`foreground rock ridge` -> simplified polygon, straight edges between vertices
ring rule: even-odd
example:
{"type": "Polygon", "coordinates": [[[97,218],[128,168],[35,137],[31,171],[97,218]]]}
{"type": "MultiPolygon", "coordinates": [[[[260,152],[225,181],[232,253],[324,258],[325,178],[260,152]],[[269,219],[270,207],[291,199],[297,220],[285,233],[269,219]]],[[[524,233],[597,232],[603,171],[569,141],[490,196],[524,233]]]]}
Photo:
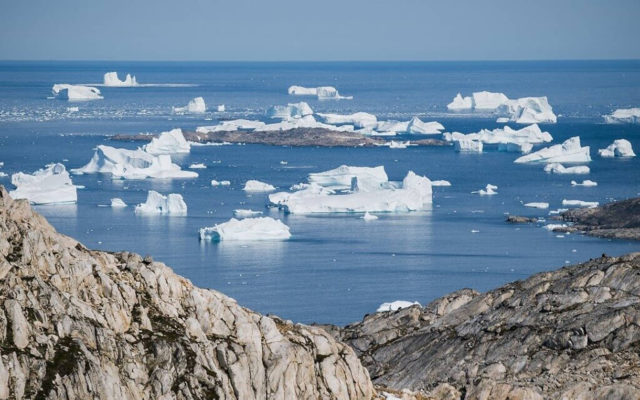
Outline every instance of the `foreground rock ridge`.
{"type": "Polygon", "coordinates": [[[368,375],[351,348],[336,341],[322,329],[287,322],[258,314],[240,306],[232,299],[215,291],[197,288],[162,264],[132,253],[112,253],[89,250],[75,240],[58,233],[23,200],[15,201],[0,186],[0,399],[358,399],[371,399],[374,393],[368,375]]]}
{"type": "Polygon", "coordinates": [[[483,294],[466,288],[436,300],[423,308],[415,306],[394,312],[376,313],[343,328],[325,327],[339,339],[351,345],[369,371],[374,384],[394,388],[405,388],[432,394],[434,398],[460,399],[640,399],[640,252],[621,257],[602,257],[585,263],[535,275],[525,280],[512,283],[483,294]]]}

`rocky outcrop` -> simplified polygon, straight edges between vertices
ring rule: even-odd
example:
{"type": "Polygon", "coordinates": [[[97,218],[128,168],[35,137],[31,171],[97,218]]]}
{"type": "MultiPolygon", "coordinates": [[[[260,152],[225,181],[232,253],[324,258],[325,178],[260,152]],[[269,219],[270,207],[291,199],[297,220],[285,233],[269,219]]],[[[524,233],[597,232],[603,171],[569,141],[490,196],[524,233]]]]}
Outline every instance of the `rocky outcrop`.
{"type": "Polygon", "coordinates": [[[376,313],[343,328],[326,327],[335,337],[351,345],[369,371],[374,383],[383,387],[411,389],[439,399],[595,399],[640,399],[640,252],[621,257],[605,257],[555,271],[542,273],[483,294],[467,289],[456,292],[435,301],[423,308],[415,306],[394,312],[376,313]]]}
{"type": "Polygon", "coordinates": [[[506,219],[506,222],[511,223],[534,223],[538,222],[538,218],[533,217],[529,217],[513,215],[508,215],[506,219]]]}
{"type": "Polygon", "coordinates": [[[199,289],[161,263],[130,253],[111,253],[90,250],[74,240],[58,233],[24,201],[13,201],[0,186],[0,399],[185,399],[370,399],[374,391],[367,373],[351,348],[335,340],[323,330],[261,315],[240,306],[232,299],[216,291],[199,289]]]}
{"type": "Polygon", "coordinates": [[[575,223],[568,229],[572,231],[582,231],[588,235],[600,237],[633,240],[640,240],[640,197],[606,204],[600,207],[592,208],[582,208],[570,210],[562,214],[563,220],[575,223]]]}

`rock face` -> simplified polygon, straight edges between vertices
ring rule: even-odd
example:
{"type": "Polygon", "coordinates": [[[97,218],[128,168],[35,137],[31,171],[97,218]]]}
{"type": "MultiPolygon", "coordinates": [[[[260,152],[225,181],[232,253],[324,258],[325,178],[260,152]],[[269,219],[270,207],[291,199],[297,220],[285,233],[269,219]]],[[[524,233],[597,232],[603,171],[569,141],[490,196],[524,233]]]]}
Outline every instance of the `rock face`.
{"type": "Polygon", "coordinates": [[[397,389],[404,388],[425,393],[436,398],[461,399],[635,399],[640,398],[640,252],[618,258],[603,257],[586,263],[536,275],[483,294],[467,289],[456,292],[435,301],[423,308],[416,306],[393,312],[384,312],[366,316],[362,321],[342,328],[326,327],[331,333],[353,347],[369,371],[374,384],[397,389]]]}
{"type": "Polygon", "coordinates": [[[89,250],[74,240],[58,233],[39,215],[32,211],[26,201],[13,201],[0,186],[0,399],[319,399],[370,399],[374,394],[368,375],[351,348],[336,341],[322,329],[287,322],[258,314],[240,306],[232,299],[212,290],[199,289],[164,265],[131,253],[111,253],[89,250]]]}
{"type": "Polygon", "coordinates": [[[588,235],[601,237],[623,239],[640,240],[640,198],[634,198],[606,204],[604,206],[593,208],[582,208],[570,210],[562,214],[563,220],[574,223],[571,230],[583,231],[588,235]]]}

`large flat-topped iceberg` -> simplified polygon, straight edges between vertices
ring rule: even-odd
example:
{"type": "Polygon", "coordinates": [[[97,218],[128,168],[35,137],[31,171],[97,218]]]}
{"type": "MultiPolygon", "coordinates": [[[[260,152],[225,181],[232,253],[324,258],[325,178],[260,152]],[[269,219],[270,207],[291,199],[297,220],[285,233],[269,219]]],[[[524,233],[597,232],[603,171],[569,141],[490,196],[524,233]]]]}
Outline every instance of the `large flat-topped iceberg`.
{"type": "Polygon", "coordinates": [[[330,190],[353,190],[368,191],[381,189],[382,185],[388,183],[388,177],[383,166],[371,167],[361,167],[342,165],[334,169],[322,172],[309,174],[308,178],[309,184],[316,184],[330,190]]]}
{"type": "Polygon", "coordinates": [[[444,133],[443,138],[448,141],[457,142],[464,140],[469,141],[481,142],[487,145],[498,145],[498,150],[502,151],[519,152],[525,154],[531,151],[533,145],[549,142],[553,140],[552,136],[547,132],[541,130],[537,124],[533,124],[517,130],[512,129],[508,126],[492,130],[484,129],[476,133],[463,134],[458,132],[449,133],[449,132],[444,133]]]}
{"type": "Polygon", "coordinates": [[[233,218],[226,222],[210,227],[200,228],[200,239],[207,241],[256,241],[279,240],[288,240],[291,236],[289,227],[280,221],[269,217],[260,217],[256,218],[247,218],[240,220],[233,218]]]}
{"type": "Polygon", "coordinates": [[[249,192],[270,192],[275,190],[276,189],[273,185],[263,182],[256,180],[247,180],[243,189],[244,191],[249,192]]]}
{"type": "Polygon", "coordinates": [[[432,134],[441,134],[444,129],[445,129],[443,125],[438,122],[434,121],[428,122],[423,122],[419,117],[413,117],[409,122],[407,126],[406,132],[412,134],[423,134],[427,135],[432,134]]]}
{"type": "Polygon", "coordinates": [[[151,142],[143,146],[143,150],[152,155],[170,154],[181,153],[190,153],[190,145],[186,140],[181,129],[177,128],[167,132],[162,132],[157,138],[153,138],[151,142]]]}
{"type": "Polygon", "coordinates": [[[61,84],[55,84],[52,88],[52,92],[55,97],[62,100],[66,100],[71,102],[80,101],[86,101],[103,99],[100,90],[94,87],[81,85],[61,84]]]}
{"type": "Polygon", "coordinates": [[[617,139],[610,145],[604,149],[599,149],[598,152],[601,157],[636,157],[634,152],[631,144],[628,140],[624,139],[617,139]]]}
{"type": "Polygon", "coordinates": [[[173,112],[181,114],[186,113],[197,114],[201,114],[206,112],[206,105],[203,97],[197,97],[191,100],[190,100],[187,106],[181,107],[173,107],[173,112]]]}
{"type": "Polygon", "coordinates": [[[267,116],[270,118],[286,120],[296,119],[312,115],[313,111],[309,105],[305,102],[300,102],[298,103],[289,103],[288,105],[284,106],[279,105],[273,106],[267,110],[267,116]]]}
{"type": "Polygon", "coordinates": [[[179,216],[186,215],[187,213],[187,206],[183,199],[182,195],[173,193],[166,196],[150,189],[145,203],[138,204],[135,208],[135,212],[139,214],[179,216]]]}
{"type": "Polygon", "coordinates": [[[563,143],[544,148],[533,153],[522,156],[514,161],[516,163],[581,163],[591,161],[590,152],[590,147],[586,146],[582,147],[580,143],[580,138],[577,136],[568,139],[563,143]]]}
{"type": "Polygon", "coordinates": [[[342,96],[335,87],[329,86],[325,86],[310,88],[309,87],[297,86],[289,86],[288,93],[289,95],[302,96],[316,96],[320,100],[333,100],[346,99],[348,100],[353,99],[353,96],[342,96]]]}
{"type": "Polygon", "coordinates": [[[89,163],[80,168],[71,170],[76,174],[105,173],[111,174],[113,178],[126,179],[134,179],[157,178],[163,179],[178,178],[194,178],[198,177],[198,173],[191,171],[184,171],[176,164],[172,163],[170,155],[161,155],[155,156],[142,150],[132,150],[116,148],[104,145],[99,145],[89,163]]]}
{"type": "Polygon", "coordinates": [[[552,163],[545,165],[544,170],[545,172],[557,174],[589,174],[591,169],[587,166],[578,166],[566,167],[559,163],[552,163]]]}
{"type": "Polygon", "coordinates": [[[104,74],[103,82],[104,86],[113,87],[131,87],[138,86],[136,79],[136,77],[129,74],[127,74],[125,80],[121,81],[118,77],[117,72],[109,72],[104,74]]]}
{"type": "Polygon", "coordinates": [[[527,97],[515,99],[509,99],[505,94],[485,91],[480,92],[475,92],[470,96],[463,97],[459,92],[454,98],[452,102],[447,105],[447,108],[452,111],[469,111],[490,112],[509,116],[509,120],[518,123],[526,124],[537,123],[556,123],[557,119],[546,97],[527,97]]]}
{"type": "Polygon", "coordinates": [[[344,124],[352,125],[357,128],[363,128],[376,129],[378,122],[377,118],[375,115],[364,112],[359,112],[345,115],[341,114],[319,113],[317,114],[324,123],[335,125],[346,125],[344,124]]]}
{"type": "Polygon", "coordinates": [[[43,169],[38,170],[32,174],[27,174],[20,172],[13,174],[11,180],[16,189],[9,193],[13,199],[26,199],[32,204],[50,204],[77,203],[77,190],[63,164],[56,163],[54,164],[49,164],[43,169]]]}
{"type": "Polygon", "coordinates": [[[629,108],[627,109],[617,109],[612,113],[608,115],[604,115],[605,122],[610,123],[629,123],[636,124],[640,123],[640,108],[629,108]]]}

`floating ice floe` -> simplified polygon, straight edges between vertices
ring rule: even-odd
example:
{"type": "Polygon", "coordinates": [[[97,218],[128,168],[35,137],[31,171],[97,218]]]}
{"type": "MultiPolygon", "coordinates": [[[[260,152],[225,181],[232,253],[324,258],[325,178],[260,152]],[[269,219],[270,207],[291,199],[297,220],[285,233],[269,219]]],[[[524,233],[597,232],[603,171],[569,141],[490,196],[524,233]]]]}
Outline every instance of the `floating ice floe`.
{"type": "Polygon", "coordinates": [[[483,153],[483,144],[481,141],[465,138],[461,138],[453,141],[455,151],[459,152],[472,153],[483,153]]]}
{"type": "Polygon", "coordinates": [[[388,142],[388,147],[391,149],[405,149],[411,145],[411,142],[409,141],[405,141],[405,142],[390,140],[392,141],[388,142]]]}
{"type": "Polygon", "coordinates": [[[565,212],[568,211],[568,208],[560,208],[558,209],[549,211],[549,215],[557,215],[565,212]]]}
{"type": "Polygon", "coordinates": [[[634,157],[636,156],[629,141],[625,139],[617,139],[610,145],[604,149],[599,149],[598,152],[601,157],[634,157]]]}
{"type": "Polygon", "coordinates": [[[572,186],[576,186],[593,187],[598,185],[597,182],[589,180],[583,180],[582,183],[579,183],[574,180],[572,180],[571,183],[572,186]]]}
{"type": "Polygon", "coordinates": [[[587,166],[580,166],[566,167],[559,163],[551,163],[544,166],[544,171],[548,173],[561,174],[589,174],[591,169],[587,166]]]}
{"type": "Polygon", "coordinates": [[[426,135],[435,134],[439,134],[445,129],[443,125],[438,122],[434,121],[428,122],[423,122],[419,117],[414,117],[408,122],[406,132],[412,134],[422,134],[426,135]]]}
{"type": "Polygon", "coordinates": [[[135,208],[135,213],[145,214],[164,215],[168,215],[172,216],[177,215],[187,215],[187,206],[183,199],[182,195],[173,193],[166,196],[152,190],[151,189],[148,193],[147,199],[145,203],[138,204],[135,208]]]}
{"type": "Polygon", "coordinates": [[[272,185],[256,180],[247,180],[243,189],[244,191],[249,192],[270,192],[275,190],[276,188],[272,185]]]}
{"type": "Polygon", "coordinates": [[[317,114],[324,123],[334,125],[352,125],[356,128],[361,128],[376,129],[378,122],[377,118],[375,115],[364,112],[359,112],[347,115],[337,114],[333,114],[319,113],[317,114]]]}
{"type": "Polygon", "coordinates": [[[450,182],[446,180],[435,180],[431,181],[432,186],[434,186],[447,187],[452,186],[450,182]]]}
{"type": "Polygon", "coordinates": [[[544,225],[543,228],[549,231],[553,231],[556,229],[566,228],[567,226],[567,224],[546,224],[548,225],[544,225]]]}
{"type": "Polygon", "coordinates": [[[201,114],[206,112],[206,105],[203,97],[197,97],[191,100],[190,100],[187,106],[181,107],[173,107],[173,113],[182,113],[201,114]]]}
{"type": "Polygon", "coordinates": [[[353,99],[353,96],[344,96],[340,95],[338,91],[335,87],[327,86],[318,87],[310,88],[301,86],[297,86],[293,85],[288,88],[288,94],[296,96],[316,96],[319,100],[344,99],[348,100],[353,99]]]}
{"type": "Polygon", "coordinates": [[[81,85],[61,84],[55,84],[52,88],[52,92],[55,97],[62,100],[72,101],[86,101],[103,99],[100,90],[94,87],[81,85]]]}
{"type": "Polygon", "coordinates": [[[495,195],[499,193],[495,191],[498,189],[498,186],[490,184],[487,184],[485,188],[477,191],[473,191],[472,193],[482,195],[480,196],[489,195],[495,195]]]}
{"type": "Polygon", "coordinates": [[[420,303],[416,302],[405,301],[397,300],[397,301],[386,303],[382,303],[375,312],[381,312],[396,311],[400,309],[407,308],[416,305],[420,306],[420,303]]]}
{"type": "Polygon", "coordinates": [[[104,78],[103,80],[104,86],[113,87],[131,87],[138,86],[136,79],[136,77],[129,74],[127,74],[125,80],[121,81],[118,77],[117,72],[109,72],[104,74],[104,78]]]}
{"type": "Polygon", "coordinates": [[[223,240],[236,241],[253,241],[276,240],[288,240],[291,236],[289,227],[280,221],[269,217],[260,217],[256,218],[246,218],[240,220],[233,218],[226,222],[210,227],[200,228],[200,239],[208,241],[219,241],[223,240]]]}
{"type": "Polygon", "coordinates": [[[143,150],[152,155],[170,154],[181,153],[190,153],[190,144],[186,140],[181,129],[177,128],[167,132],[162,132],[157,138],[153,138],[151,142],[143,146],[143,150]]]}
{"type": "Polygon", "coordinates": [[[393,136],[404,133],[409,134],[418,134],[422,135],[441,134],[444,129],[443,125],[436,121],[424,122],[417,117],[413,117],[410,121],[397,121],[395,120],[379,121],[374,125],[367,126],[360,131],[360,133],[375,136],[393,136]]]}
{"type": "Polygon", "coordinates": [[[566,207],[581,207],[594,208],[598,206],[600,202],[592,202],[577,200],[571,200],[563,199],[562,201],[562,205],[566,207]]]}
{"type": "Polygon", "coordinates": [[[590,152],[590,147],[586,146],[582,147],[580,143],[580,137],[576,136],[566,140],[566,141],[561,144],[554,145],[520,157],[513,162],[518,163],[578,163],[589,162],[591,161],[590,152]]]}
{"type": "MultiPolygon", "coordinates": [[[[342,165],[334,169],[317,173],[309,173],[308,180],[310,184],[316,184],[324,188],[335,191],[344,190],[351,190],[370,191],[379,189],[388,182],[388,177],[383,166],[371,167],[362,167],[342,165]]],[[[302,189],[307,187],[298,187],[302,189]]]]}
{"type": "Polygon", "coordinates": [[[225,112],[226,108],[224,104],[222,104],[217,106],[217,112],[225,112]]]}
{"type": "Polygon", "coordinates": [[[208,167],[203,163],[193,163],[189,165],[189,169],[205,169],[208,167]]]}
{"type": "Polygon", "coordinates": [[[213,180],[211,182],[211,186],[230,186],[230,181],[226,180],[221,181],[213,180]]]}
{"type": "MultiPolygon", "coordinates": [[[[484,91],[472,93],[472,96],[463,97],[459,92],[455,97],[452,102],[447,105],[447,108],[452,111],[460,111],[465,110],[472,111],[491,112],[499,114],[508,115],[510,121],[523,124],[540,123],[557,123],[557,118],[548,102],[547,97],[527,97],[515,99],[510,99],[502,93],[498,93],[484,91]]],[[[499,122],[506,122],[502,118],[499,122]]]]}
{"type": "Polygon", "coordinates": [[[545,202],[531,202],[529,203],[525,203],[524,206],[526,207],[542,209],[548,209],[549,207],[549,203],[545,202]]]}
{"type": "Polygon", "coordinates": [[[270,107],[267,111],[267,116],[270,118],[286,120],[296,119],[312,115],[313,111],[309,105],[305,102],[301,102],[297,103],[290,103],[285,106],[278,105],[270,107]]]}
{"type": "Polygon", "coordinates": [[[70,170],[75,174],[107,173],[111,174],[114,179],[141,179],[152,178],[167,179],[174,178],[178,179],[183,178],[194,178],[198,177],[198,173],[191,171],[184,171],[176,164],[172,163],[170,156],[165,154],[156,156],[139,149],[135,150],[116,148],[104,145],[99,145],[96,150],[91,160],[83,167],[70,170]]]}
{"type": "Polygon", "coordinates": [[[127,205],[122,199],[118,198],[112,198],[111,201],[111,207],[114,208],[122,208],[127,207],[127,205]]]}
{"type": "Polygon", "coordinates": [[[470,140],[483,143],[485,145],[497,145],[499,151],[516,152],[525,154],[530,152],[534,144],[539,144],[553,141],[552,136],[547,132],[543,132],[537,124],[533,124],[518,130],[515,130],[507,126],[492,130],[484,129],[476,133],[463,134],[458,132],[447,132],[443,134],[443,139],[449,141],[456,142],[464,140],[470,140]]]}
{"type": "MultiPolygon", "coordinates": [[[[280,208],[289,213],[298,214],[333,213],[398,212],[406,212],[426,210],[431,208],[432,200],[432,190],[430,180],[409,171],[404,180],[400,183],[386,181],[375,187],[375,181],[368,181],[368,177],[364,178],[362,184],[357,176],[341,176],[340,178],[351,182],[347,190],[340,192],[331,188],[335,181],[328,179],[326,187],[319,184],[317,179],[313,182],[310,174],[310,185],[300,185],[300,190],[293,192],[282,192],[271,194],[269,200],[271,204],[280,208]]],[[[324,173],[318,175],[325,176],[328,174],[324,173]]]]}
{"type": "Polygon", "coordinates": [[[640,123],[640,108],[630,108],[626,109],[617,109],[612,113],[608,115],[603,116],[606,123],[629,123],[636,124],[640,123]]]}
{"type": "Polygon", "coordinates": [[[370,221],[377,220],[379,217],[373,214],[368,213],[370,212],[365,212],[365,213],[361,218],[366,221],[370,221]]]}
{"type": "Polygon", "coordinates": [[[63,163],[47,164],[44,168],[36,171],[32,174],[28,174],[19,172],[12,175],[11,182],[17,188],[9,193],[13,199],[26,199],[32,204],[46,204],[77,203],[77,191],[63,163]]]}
{"type": "Polygon", "coordinates": [[[256,217],[263,214],[263,212],[261,211],[256,211],[249,209],[236,209],[234,210],[233,211],[234,217],[239,218],[245,218],[256,217]]]}

